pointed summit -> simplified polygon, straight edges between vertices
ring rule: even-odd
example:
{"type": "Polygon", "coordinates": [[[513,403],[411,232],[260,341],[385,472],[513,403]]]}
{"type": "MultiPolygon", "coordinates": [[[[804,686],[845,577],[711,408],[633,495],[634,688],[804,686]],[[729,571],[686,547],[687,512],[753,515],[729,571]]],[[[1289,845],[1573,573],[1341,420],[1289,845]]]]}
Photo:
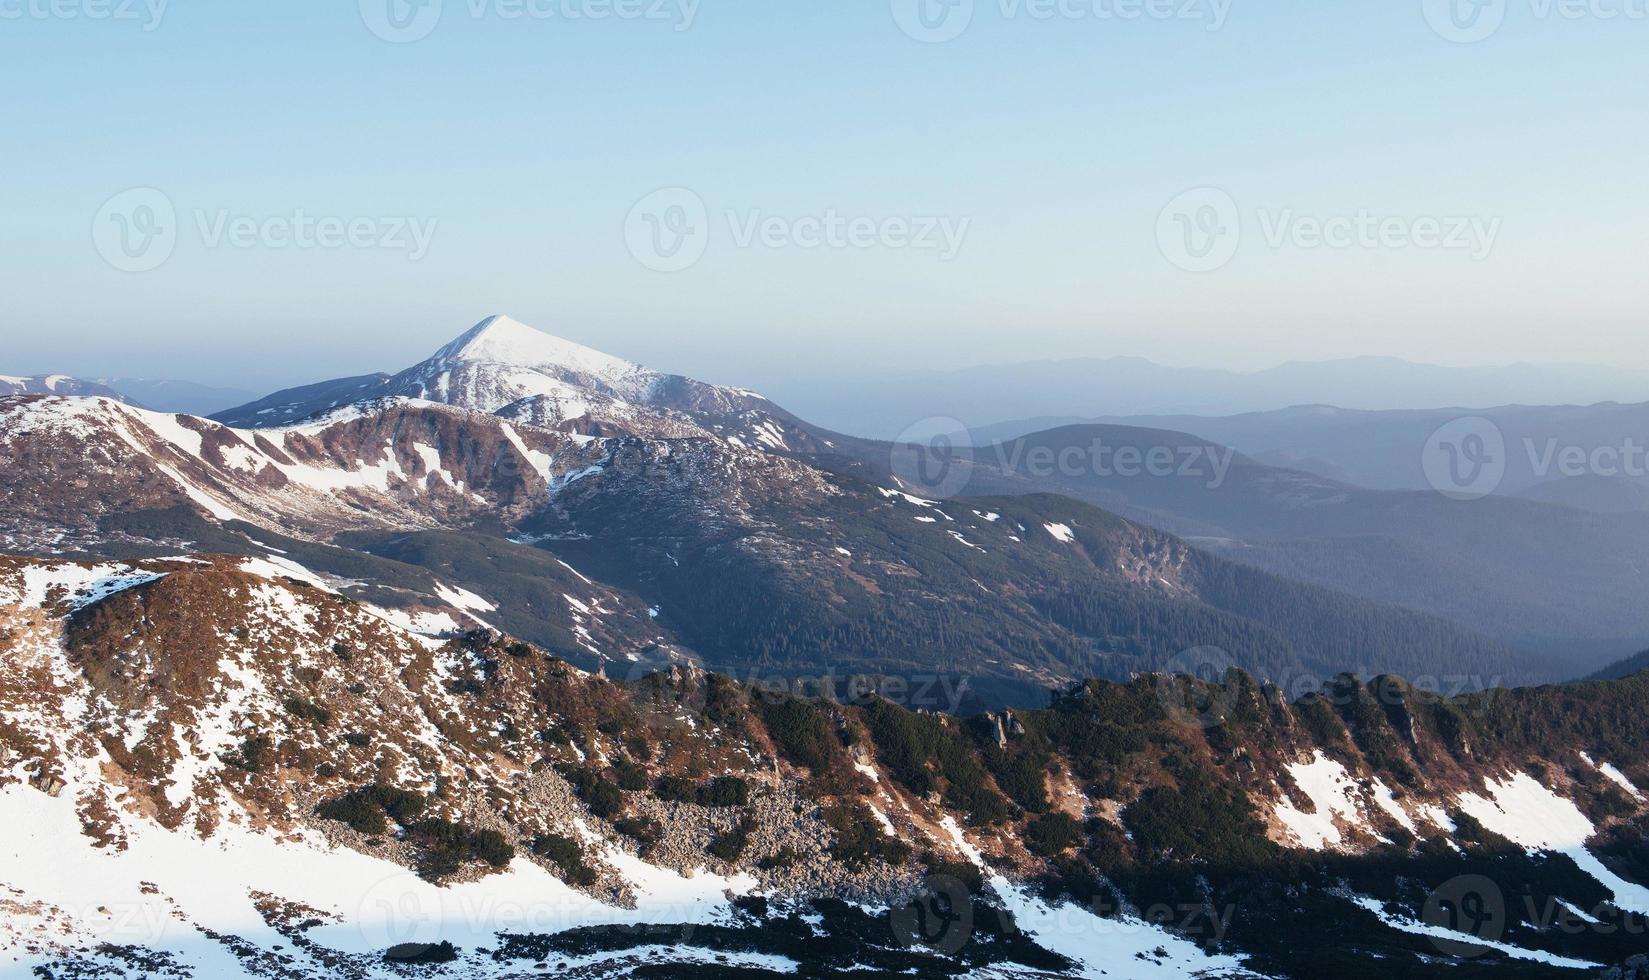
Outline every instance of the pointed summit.
{"type": "Polygon", "coordinates": [[[814,444],[804,425],[758,394],[744,389],[721,387],[681,376],[665,374],[536,329],[504,314],[485,318],[424,361],[396,374],[337,380],[282,392],[215,417],[227,424],[254,427],[285,425],[348,405],[395,398],[435,402],[499,416],[518,423],[594,436],[620,436],[667,439],[712,438],[743,448],[793,449],[814,444]]]}
{"type": "Polygon", "coordinates": [[[494,315],[485,319],[436,353],[432,360],[446,367],[458,364],[487,364],[540,370],[558,370],[608,380],[615,380],[643,373],[645,369],[633,363],[535,329],[506,315],[494,315]]]}

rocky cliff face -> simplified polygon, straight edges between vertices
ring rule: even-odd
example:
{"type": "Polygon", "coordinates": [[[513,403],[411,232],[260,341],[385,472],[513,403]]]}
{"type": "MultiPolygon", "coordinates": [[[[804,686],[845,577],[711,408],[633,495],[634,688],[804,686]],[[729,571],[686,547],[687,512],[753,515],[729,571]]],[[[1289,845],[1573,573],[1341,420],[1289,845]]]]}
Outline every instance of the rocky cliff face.
{"type": "MultiPolygon", "coordinates": [[[[1642,787],[1649,784],[1648,677],[1441,699],[1393,678],[1341,678],[1295,699],[1234,672],[1222,684],[1158,676],[1065,688],[1043,709],[959,718],[912,709],[933,695],[869,677],[825,691],[758,677],[735,681],[686,666],[619,679],[592,675],[486,626],[486,603],[454,591],[448,614],[415,616],[348,599],[299,566],[237,556],[116,562],[0,558],[0,801],[9,835],[0,848],[0,957],[43,976],[472,976],[525,976],[553,966],[568,975],[767,976],[807,963],[815,975],[1084,976],[1587,975],[1641,953],[1649,898],[1642,787]]],[[[568,595],[598,619],[599,597],[568,595]]]]}

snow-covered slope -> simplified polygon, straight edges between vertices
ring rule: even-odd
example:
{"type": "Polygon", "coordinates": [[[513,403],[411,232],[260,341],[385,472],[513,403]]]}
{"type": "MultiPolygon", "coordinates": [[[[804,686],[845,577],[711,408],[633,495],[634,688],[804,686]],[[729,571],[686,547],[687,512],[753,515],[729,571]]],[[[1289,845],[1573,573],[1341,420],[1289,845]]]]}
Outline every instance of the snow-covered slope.
{"type": "Polygon", "coordinates": [[[84,534],[95,540],[103,517],[184,505],[222,521],[244,521],[307,537],[362,527],[432,528],[455,525],[481,514],[506,518],[529,513],[546,502],[553,483],[568,473],[585,471],[603,452],[588,439],[511,425],[503,419],[436,404],[391,400],[343,409],[296,428],[240,430],[204,419],[143,411],[108,399],[27,397],[0,401],[0,458],[11,463],[0,470],[0,495],[8,504],[0,518],[0,540],[13,548],[41,549],[84,534]]]}
{"type": "Polygon", "coordinates": [[[487,317],[424,361],[394,375],[339,380],[272,395],[255,403],[214,417],[229,424],[254,427],[286,425],[355,401],[386,396],[427,400],[498,415],[527,424],[585,434],[669,438],[710,437],[753,448],[805,450],[817,448],[813,431],[756,393],[662,373],[537,330],[505,315],[487,317]]]}

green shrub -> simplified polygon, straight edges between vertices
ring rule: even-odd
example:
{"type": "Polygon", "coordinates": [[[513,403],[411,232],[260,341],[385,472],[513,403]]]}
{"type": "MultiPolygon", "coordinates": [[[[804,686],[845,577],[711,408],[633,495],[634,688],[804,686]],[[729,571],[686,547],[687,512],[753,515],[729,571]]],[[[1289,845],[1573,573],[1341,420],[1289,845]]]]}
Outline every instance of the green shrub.
{"type": "Polygon", "coordinates": [[[613,771],[620,789],[628,791],[644,791],[650,786],[650,780],[646,771],[643,767],[627,760],[620,760],[614,764],[613,771]]]}
{"type": "Polygon", "coordinates": [[[499,832],[492,830],[473,831],[461,824],[432,817],[407,827],[407,840],[420,849],[420,872],[426,879],[438,882],[452,875],[468,861],[481,860],[494,867],[505,867],[514,856],[514,849],[499,832]]]}
{"type": "Polygon", "coordinates": [[[654,787],[654,795],[663,801],[672,802],[695,803],[697,799],[697,784],[683,777],[672,775],[665,775],[658,779],[654,787]]]}
{"type": "Polygon", "coordinates": [[[744,779],[734,776],[724,776],[716,779],[699,790],[698,801],[702,806],[720,808],[747,806],[750,799],[750,786],[744,779]]]}
{"type": "Polygon", "coordinates": [[[686,778],[672,775],[665,775],[654,784],[654,795],[663,801],[689,803],[716,808],[746,806],[751,796],[750,783],[739,777],[730,776],[718,778],[702,786],[686,778]]]}
{"type": "Polygon", "coordinates": [[[343,822],[362,834],[375,835],[386,833],[388,827],[387,815],[403,826],[414,822],[423,814],[427,806],[427,799],[419,794],[379,784],[362,788],[333,801],[321,804],[316,811],[321,818],[343,822]]]}
{"type": "Polygon", "coordinates": [[[728,863],[734,863],[740,858],[748,846],[750,836],[755,826],[753,819],[747,816],[736,828],[719,835],[712,841],[708,848],[710,854],[728,863]]]}
{"type": "Polygon", "coordinates": [[[617,820],[613,825],[617,832],[636,841],[644,849],[656,845],[663,838],[663,827],[655,820],[644,817],[634,817],[617,820]]]}
{"type": "Polygon", "coordinates": [[[824,775],[830,768],[834,757],[840,753],[839,743],[830,717],[821,703],[780,694],[756,697],[753,702],[763,723],[782,754],[793,763],[809,769],[816,777],[824,775]]]}
{"type": "Polygon", "coordinates": [[[1000,823],[1010,815],[1008,802],[989,785],[989,777],[970,741],[950,729],[945,716],[916,714],[879,698],[865,703],[864,714],[882,761],[894,777],[921,796],[938,789],[946,803],[967,814],[973,824],[1000,823]]]}
{"type": "Polygon", "coordinates": [[[1259,820],[1248,797],[1238,789],[1217,785],[1210,777],[1193,767],[1181,772],[1179,787],[1152,787],[1124,812],[1124,819],[1138,846],[1147,856],[1163,862],[1184,863],[1199,861],[1222,867],[1251,867],[1267,865],[1276,855],[1278,849],[1267,839],[1265,825],[1259,820]]]}
{"type": "Polygon", "coordinates": [[[874,863],[900,865],[907,861],[911,853],[910,845],[883,834],[880,823],[862,803],[847,803],[828,808],[823,813],[825,821],[835,833],[836,839],[829,850],[832,856],[853,867],[862,867],[874,863]]]}
{"type": "Polygon", "coordinates": [[[574,839],[559,835],[546,835],[535,839],[532,850],[535,855],[551,862],[561,869],[570,883],[586,887],[594,884],[598,878],[597,873],[586,864],[582,845],[574,839]]]}
{"type": "Polygon", "coordinates": [[[237,756],[230,763],[248,772],[255,773],[261,772],[270,764],[275,761],[274,745],[272,739],[266,734],[260,733],[247,738],[241,745],[237,756]]]}
{"type": "Polygon", "coordinates": [[[563,775],[573,787],[593,815],[606,820],[614,819],[624,811],[625,800],[619,787],[607,777],[604,772],[593,767],[567,767],[562,771],[563,775]]]}
{"type": "Polygon", "coordinates": [[[1083,842],[1084,837],[1080,823],[1063,812],[1056,811],[1044,814],[1031,822],[1025,830],[1025,845],[1034,853],[1044,857],[1051,857],[1069,850],[1083,842]]]}
{"type": "Polygon", "coordinates": [[[288,713],[300,720],[307,721],[318,727],[323,727],[331,723],[332,715],[329,710],[300,696],[290,695],[284,701],[284,706],[288,713]]]}

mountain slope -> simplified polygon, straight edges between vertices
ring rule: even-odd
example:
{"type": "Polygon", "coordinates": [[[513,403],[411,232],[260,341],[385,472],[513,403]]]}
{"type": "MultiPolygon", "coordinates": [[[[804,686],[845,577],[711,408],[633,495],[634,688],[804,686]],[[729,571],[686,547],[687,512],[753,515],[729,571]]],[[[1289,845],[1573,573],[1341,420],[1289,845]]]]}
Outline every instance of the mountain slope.
{"type": "MultiPolygon", "coordinates": [[[[1047,689],[1088,676],[1121,677],[1170,665],[1190,649],[1219,646],[1233,662],[1270,679],[1329,676],[1345,668],[1418,673],[1435,658],[1454,664],[1469,686],[1543,678],[1538,667],[1488,640],[1436,620],[1289,583],[1199,553],[1172,538],[1063,499],[983,500],[953,509],[721,439],[617,439],[548,430],[446,405],[394,399],[353,406],[296,428],[244,430],[92,400],[42,399],[0,403],[0,451],[20,464],[0,474],[0,489],[12,503],[0,526],[12,546],[117,556],[140,544],[187,552],[225,526],[285,555],[309,558],[359,591],[408,585],[403,566],[414,565],[506,614],[508,628],[591,668],[603,662],[654,666],[695,658],[728,669],[791,676],[829,671],[945,679],[956,689],[942,707],[1042,703],[1047,689]],[[570,584],[585,574],[611,598],[596,606],[570,584]],[[347,560],[323,546],[389,560],[392,566],[347,560]],[[194,522],[161,517],[182,509],[194,522]]],[[[411,587],[427,599],[433,584],[413,580],[411,587]]]]}
{"type": "Polygon", "coordinates": [[[786,412],[754,392],[711,385],[688,378],[660,373],[536,330],[504,315],[485,319],[425,360],[392,376],[340,380],[280,393],[214,417],[227,424],[254,427],[284,425],[370,398],[395,397],[439,402],[558,431],[598,436],[632,435],[655,438],[714,437],[739,445],[797,449],[817,448],[808,431],[786,412]]]}
{"type": "Polygon", "coordinates": [[[432,640],[313,583],[239,557],[96,564],[0,559],[0,815],[0,964],[36,976],[221,978],[598,977],[820,976],[1263,977],[1545,977],[1585,975],[1641,952],[1633,917],[1649,913],[1643,784],[1649,783],[1644,678],[1442,699],[1391,678],[1337,678],[1294,700],[1233,673],[1218,684],[1158,677],[1071,686],[1044,709],[961,720],[912,711],[880,697],[814,701],[685,669],[623,683],[592,677],[491,630],[432,640]],[[1492,912],[1441,934],[1449,902],[1463,898],[1492,912]]]}
{"type": "Polygon", "coordinates": [[[658,600],[666,620],[711,664],[732,671],[814,672],[824,666],[907,675],[971,675],[987,702],[1036,703],[1038,690],[1085,676],[1127,677],[1132,672],[1160,669],[1195,647],[1219,646],[1246,668],[1271,678],[1332,674],[1353,664],[1371,671],[1420,670],[1436,656],[1485,682],[1495,675],[1524,681],[1540,675],[1534,665],[1505,648],[1431,617],[1396,611],[1245,569],[1100,510],[1058,497],[967,498],[935,503],[764,453],[739,453],[713,443],[624,443],[591,475],[558,492],[551,507],[521,526],[592,574],[658,600]]]}
{"type": "Polygon", "coordinates": [[[1502,496],[1460,503],[1435,492],[1376,492],[1312,474],[1268,466],[1218,443],[1185,432],[1100,424],[1062,427],[987,447],[925,448],[837,438],[832,455],[812,457],[818,464],[877,478],[899,475],[919,489],[922,472],[953,475],[942,490],[970,494],[1062,494],[1183,536],[1196,546],[1285,577],[1446,618],[1514,646],[1544,653],[1553,679],[1591,670],[1649,641],[1649,608],[1639,601],[1649,581],[1641,556],[1649,545],[1649,514],[1600,515],[1502,496]],[[1161,466],[1146,465],[1158,453],[1161,466]]]}

